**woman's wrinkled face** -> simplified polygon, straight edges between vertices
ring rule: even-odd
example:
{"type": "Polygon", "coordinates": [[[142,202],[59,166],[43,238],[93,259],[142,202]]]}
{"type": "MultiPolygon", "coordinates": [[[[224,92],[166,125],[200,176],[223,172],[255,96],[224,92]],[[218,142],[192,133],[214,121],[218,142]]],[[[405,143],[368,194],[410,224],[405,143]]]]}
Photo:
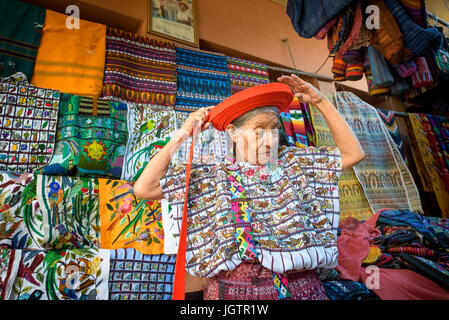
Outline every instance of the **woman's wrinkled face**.
{"type": "Polygon", "coordinates": [[[258,165],[276,164],[277,162],[279,139],[279,134],[278,130],[281,125],[278,117],[274,114],[270,112],[264,112],[254,116],[241,127],[237,128],[231,124],[228,127],[230,135],[236,146],[236,157],[237,161],[244,161],[258,165]]]}

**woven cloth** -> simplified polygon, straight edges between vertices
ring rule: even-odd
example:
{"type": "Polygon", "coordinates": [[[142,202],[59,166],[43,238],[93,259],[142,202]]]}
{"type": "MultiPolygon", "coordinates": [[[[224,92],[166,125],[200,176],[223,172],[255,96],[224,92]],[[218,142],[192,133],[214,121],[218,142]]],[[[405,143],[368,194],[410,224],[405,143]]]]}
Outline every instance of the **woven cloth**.
{"type": "Polygon", "coordinates": [[[303,111],[303,107],[297,97],[295,97],[291,103],[289,108],[295,137],[295,143],[298,147],[310,145],[308,140],[305,120],[306,116],[303,111]]]}
{"type": "Polygon", "coordinates": [[[407,160],[405,150],[403,143],[396,120],[394,115],[394,111],[389,110],[380,108],[375,108],[378,113],[393,140],[398,148],[405,163],[407,163],[407,160]]]}
{"type": "Polygon", "coordinates": [[[5,171],[22,172],[33,172],[49,162],[55,148],[56,135],[58,116],[58,111],[60,100],[60,92],[48,89],[39,88],[32,86],[21,86],[13,84],[6,84],[0,83],[0,133],[1,137],[0,148],[0,170],[5,171]]]}
{"type": "MultiPolygon", "coordinates": [[[[356,177],[352,168],[351,169],[343,170],[339,180],[338,185],[340,192],[340,219],[342,220],[348,217],[353,217],[359,220],[363,221],[372,216],[373,212],[367,200],[363,189],[356,177]]],[[[335,142],[328,126],[321,112],[314,106],[310,106],[312,123],[315,131],[316,146],[335,146],[335,142]]],[[[329,97],[331,101],[334,101],[333,97],[329,97]]]]}
{"type": "Polygon", "coordinates": [[[255,86],[263,84],[269,83],[269,77],[267,67],[265,64],[239,58],[228,56],[226,56],[227,65],[229,70],[229,74],[231,83],[231,93],[233,94],[242,90],[255,86]]]}
{"type": "Polygon", "coordinates": [[[374,213],[384,208],[407,209],[419,213],[423,212],[418,191],[411,174],[404,162],[396,145],[386,129],[375,108],[371,106],[350,92],[335,93],[337,107],[339,111],[344,117],[358,139],[366,155],[365,159],[353,167],[354,171],[365,192],[365,194],[374,213]]]}
{"type": "Polygon", "coordinates": [[[174,45],[169,42],[147,38],[131,33],[108,27],[106,37],[106,56],[102,97],[120,101],[131,102],[139,104],[148,104],[164,106],[172,106],[175,104],[176,90],[176,51],[174,45]]]}
{"type": "Polygon", "coordinates": [[[19,265],[21,258],[21,250],[17,250],[0,247],[0,277],[2,280],[0,287],[0,300],[9,300],[17,274],[19,269],[19,265]]]}
{"type": "Polygon", "coordinates": [[[128,104],[124,103],[68,94],[61,94],[61,101],[59,109],[58,134],[57,132],[55,151],[49,164],[43,168],[39,173],[51,175],[80,175],[84,176],[97,175],[104,175],[119,178],[121,175],[126,145],[128,140],[127,117],[128,104]]]}
{"type": "Polygon", "coordinates": [[[423,185],[430,192],[434,193],[439,206],[442,212],[443,217],[449,217],[449,202],[446,200],[449,199],[449,192],[446,190],[444,181],[442,177],[436,169],[437,165],[434,153],[430,147],[429,141],[426,136],[421,118],[416,114],[409,114],[409,118],[412,125],[413,138],[410,143],[412,152],[416,164],[418,164],[417,169],[423,185]]]}
{"type": "Polygon", "coordinates": [[[109,300],[171,300],[173,286],[174,268],[176,257],[175,255],[149,255],[143,254],[133,249],[117,249],[110,251],[109,294],[109,300]]]}
{"type": "Polygon", "coordinates": [[[190,113],[202,107],[206,107],[215,105],[221,102],[231,95],[231,85],[226,58],[227,57],[222,54],[180,46],[176,46],[177,83],[177,88],[176,103],[174,107],[175,110],[190,113]]]}
{"type": "Polygon", "coordinates": [[[0,31],[0,77],[7,77],[17,72],[23,72],[29,80],[32,77],[37,51],[40,44],[45,16],[45,9],[34,5],[15,0],[5,0],[0,3],[0,21],[2,21],[2,27],[0,31]]]}
{"type": "Polygon", "coordinates": [[[39,87],[52,89],[67,93],[92,97],[97,98],[101,95],[103,82],[105,59],[106,37],[106,26],[101,24],[95,23],[80,19],[80,25],[79,29],[70,29],[66,27],[67,15],[55,12],[51,10],[46,10],[45,21],[40,45],[37,54],[33,77],[30,83],[39,87]]]}
{"type": "Polygon", "coordinates": [[[394,80],[393,76],[389,68],[389,66],[383,55],[375,48],[372,46],[368,46],[368,54],[371,72],[373,77],[374,85],[381,87],[387,87],[393,84],[394,80]]]}

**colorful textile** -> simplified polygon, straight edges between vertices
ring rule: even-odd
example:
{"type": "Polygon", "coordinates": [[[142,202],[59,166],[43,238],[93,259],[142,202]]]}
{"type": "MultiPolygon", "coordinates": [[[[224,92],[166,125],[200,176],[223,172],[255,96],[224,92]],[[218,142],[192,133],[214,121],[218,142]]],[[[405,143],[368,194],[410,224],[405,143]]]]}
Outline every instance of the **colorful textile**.
{"type": "Polygon", "coordinates": [[[427,28],[425,29],[420,26],[410,17],[405,9],[402,5],[399,0],[385,0],[384,2],[393,15],[403,35],[405,45],[414,56],[422,56],[436,53],[441,49],[443,42],[443,35],[435,28],[427,28]]]}
{"type": "Polygon", "coordinates": [[[381,87],[386,87],[391,85],[394,81],[393,75],[391,73],[388,65],[383,55],[376,49],[372,46],[368,46],[368,54],[371,72],[373,77],[374,85],[381,87]]]}
{"type": "Polygon", "coordinates": [[[0,77],[7,77],[17,72],[23,72],[29,80],[32,76],[37,52],[40,44],[45,15],[45,9],[31,4],[15,0],[5,0],[0,3],[0,21],[2,21],[2,27],[0,31],[0,77]]]}
{"type": "Polygon", "coordinates": [[[387,248],[387,251],[391,253],[409,253],[414,255],[427,257],[431,257],[435,256],[435,251],[431,249],[418,247],[404,246],[399,246],[401,247],[397,247],[387,248]]]}
{"type": "Polygon", "coordinates": [[[9,298],[11,300],[108,300],[109,258],[110,255],[108,250],[96,249],[85,249],[83,250],[62,250],[60,251],[16,250],[21,252],[21,257],[16,278],[14,280],[13,289],[9,298]]]}
{"type": "Polygon", "coordinates": [[[348,0],[329,1],[329,0],[312,1],[296,0],[289,0],[287,6],[287,14],[290,18],[295,31],[303,38],[313,38],[321,28],[330,20],[339,14],[343,9],[349,5],[352,1],[348,0]],[[326,11],[322,9],[326,7],[326,11]]]}
{"type": "Polygon", "coordinates": [[[357,64],[348,64],[346,68],[346,74],[345,76],[346,80],[353,81],[357,81],[363,78],[364,71],[363,64],[359,63],[357,64]]]}
{"type": "Polygon", "coordinates": [[[231,87],[230,76],[228,72],[226,57],[222,54],[191,48],[176,46],[176,53],[177,77],[177,90],[176,103],[174,107],[175,110],[190,113],[202,107],[206,107],[218,104],[226,98],[231,96],[231,87]]]}
{"type": "Polygon", "coordinates": [[[161,209],[159,201],[155,201],[136,198],[133,192],[132,183],[125,181],[99,178],[100,218],[100,222],[101,248],[108,249],[133,248],[144,254],[159,254],[164,253],[164,233],[163,229],[161,209]]]}
{"type": "Polygon", "coordinates": [[[345,36],[344,41],[336,54],[336,57],[342,57],[352,46],[356,42],[361,30],[361,27],[364,23],[363,15],[362,10],[362,2],[356,2],[355,5],[350,7],[351,9],[350,27],[350,32],[345,36]]]}
{"type": "Polygon", "coordinates": [[[296,146],[294,129],[292,121],[292,117],[290,113],[288,113],[284,112],[280,114],[281,123],[285,133],[287,137],[287,141],[289,146],[296,146]]]}
{"type": "Polygon", "coordinates": [[[419,25],[425,28],[427,28],[428,24],[427,23],[427,12],[425,4],[425,0],[400,0],[401,3],[404,7],[411,18],[419,25]]]}
{"type": "Polygon", "coordinates": [[[307,134],[306,123],[306,116],[303,111],[304,106],[302,106],[298,98],[295,96],[289,108],[290,110],[291,120],[293,127],[295,138],[296,147],[300,147],[309,145],[307,134]]]}
{"type": "MultiPolygon", "coordinates": [[[[350,9],[344,11],[339,17],[337,22],[329,31],[327,37],[327,44],[330,56],[335,56],[342,44],[346,34],[347,34],[349,29],[348,25],[349,23],[348,19],[350,14],[350,9]]],[[[342,57],[334,57],[340,60],[342,57]]]]}
{"type": "Polygon", "coordinates": [[[345,81],[346,79],[346,75],[347,63],[344,62],[341,58],[335,57],[333,60],[333,66],[331,72],[332,70],[333,76],[335,81],[345,81]]]}
{"type": "Polygon", "coordinates": [[[351,64],[363,63],[364,55],[364,51],[361,49],[357,49],[359,50],[349,50],[342,56],[342,60],[346,63],[351,64]]]}
{"type": "Polygon", "coordinates": [[[115,177],[121,177],[126,145],[128,141],[127,114],[128,104],[67,94],[62,94],[59,112],[58,132],[55,151],[49,165],[43,168],[41,173],[51,175],[105,175],[115,177]]]}
{"type": "Polygon", "coordinates": [[[36,188],[37,198],[39,202],[39,207],[42,212],[43,239],[36,241],[45,249],[53,250],[68,249],[100,248],[99,236],[100,224],[98,212],[98,183],[94,178],[58,176],[52,176],[38,175],[36,188]]]}
{"type": "MultiPolygon", "coordinates": [[[[254,216],[251,216],[253,236],[256,243],[256,253],[261,264],[275,272],[284,273],[290,270],[309,270],[324,266],[332,268],[336,262],[335,245],[339,214],[337,181],[341,171],[341,165],[338,149],[329,147],[309,147],[299,148],[282,146],[279,151],[279,165],[274,168],[252,165],[247,162],[240,162],[227,167],[227,170],[240,170],[248,199],[253,203],[254,216]],[[276,226],[275,230],[270,226],[276,226]]],[[[212,277],[222,270],[232,270],[241,263],[234,239],[234,230],[227,176],[219,160],[212,163],[200,164],[193,163],[190,180],[188,226],[186,262],[186,270],[194,276],[212,277]]],[[[173,239],[178,240],[184,204],[186,164],[170,164],[166,176],[159,181],[164,195],[172,207],[171,216],[167,217],[175,234],[173,239]]]]}
{"type": "MultiPolygon", "coordinates": [[[[204,290],[204,300],[278,300],[278,292],[273,284],[273,272],[256,263],[242,263],[231,271],[223,271],[211,279],[208,285],[204,290]]],[[[287,275],[291,294],[290,300],[327,300],[324,289],[315,270],[309,270],[301,272],[291,272],[287,275]]]]}
{"type": "Polygon", "coordinates": [[[17,275],[18,270],[18,266],[21,258],[21,250],[13,250],[1,247],[0,248],[0,300],[9,300],[14,282],[17,275]]]}
{"type": "Polygon", "coordinates": [[[367,199],[373,211],[373,213],[385,208],[406,209],[420,213],[423,211],[418,190],[414,182],[411,174],[404,162],[393,140],[387,131],[375,108],[371,106],[350,92],[337,92],[335,96],[338,109],[349,125],[358,139],[366,155],[365,159],[353,167],[356,175],[364,190],[367,199]]]}
{"type": "Polygon", "coordinates": [[[394,65],[397,72],[397,74],[403,78],[406,78],[411,76],[417,71],[417,67],[413,59],[409,61],[401,64],[394,65]]]}
{"type": "Polygon", "coordinates": [[[405,163],[407,163],[407,159],[404,147],[400,133],[397,124],[394,114],[394,111],[389,110],[380,108],[376,108],[376,110],[386,127],[391,137],[395,143],[401,154],[402,158],[403,159],[405,163]]]}
{"type": "Polygon", "coordinates": [[[109,293],[109,300],[171,300],[173,288],[174,268],[176,259],[176,255],[146,255],[141,253],[134,249],[129,248],[127,249],[110,250],[109,293]]]}
{"type": "Polygon", "coordinates": [[[39,88],[32,86],[21,86],[13,84],[0,84],[0,114],[1,118],[0,131],[1,138],[0,147],[0,170],[5,171],[32,172],[48,163],[54,151],[58,116],[60,93],[54,90],[39,88]]]}
{"type": "Polygon", "coordinates": [[[326,36],[329,31],[338,21],[337,17],[335,17],[331,19],[315,34],[315,38],[319,40],[323,40],[326,36]]]}
{"type": "Polygon", "coordinates": [[[43,215],[36,197],[36,186],[37,178],[31,173],[24,173],[22,174],[10,172],[0,172],[0,179],[0,245],[14,249],[42,249],[43,238],[44,236],[43,215]]]}
{"type": "Polygon", "coordinates": [[[417,66],[417,71],[411,76],[411,80],[414,87],[416,88],[427,87],[432,85],[433,83],[433,78],[428,66],[426,59],[427,58],[421,57],[417,57],[414,59],[417,66]]]}
{"type": "Polygon", "coordinates": [[[365,67],[365,77],[367,81],[368,91],[370,95],[377,96],[388,94],[390,90],[388,86],[383,87],[375,85],[373,76],[370,67],[365,67]]]}
{"type": "Polygon", "coordinates": [[[1,82],[5,84],[8,83],[17,84],[15,85],[29,86],[29,84],[27,76],[22,72],[18,72],[13,74],[8,77],[0,78],[0,84],[1,82]]]}
{"type": "Polygon", "coordinates": [[[176,116],[174,110],[158,110],[149,106],[140,108],[134,105],[130,105],[127,116],[128,136],[129,137],[124,156],[121,180],[136,181],[148,163],[154,155],[168,143],[176,131],[176,116]]]}
{"type": "Polygon", "coordinates": [[[433,280],[439,284],[443,287],[449,290],[449,270],[446,269],[439,264],[433,261],[423,257],[417,255],[402,253],[400,256],[405,260],[416,268],[417,268],[420,274],[429,278],[433,280]]]}
{"type": "Polygon", "coordinates": [[[323,286],[327,296],[331,300],[379,300],[379,298],[373,291],[368,289],[365,284],[360,282],[345,280],[340,280],[338,281],[327,281],[323,282],[323,286]]]}
{"type": "Polygon", "coordinates": [[[105,62],[106,34],[106,26],[101,24],[95,23],[80,19],[79,22],[79,29],[69,29],[66,25],[67,15],[55,12],[51,10],[46,10],[46,13],[42,37],[37,54],[33,77],[30,83],[39,87],[52,89],[67,93],[98,98],[102,91],[105,62]]]}
{"type": "MultiPolygon", "coordinates": [[[[348,217],[353,217],[359,220],[365,220],[372,216],[373,212],[367,200],[363,189],[354,173],[353,169],[349,169],[343,171],[339,179],[338,185],[340,192],[340,197],[339,201],[340,209],[340,219],[344,219],[348,217]]],[[[311,114],[311,118],[315,132],[316,146],[330,146],[335,147],[335,143],[329,128],[321,112],[314,106],[310,106],[311,114]]],[[[332,102],[334,97],[329,97],[332,102]]]]}
{"type": "Polygon", "coordinates": [[[227,66],[229,70],[229,75],[231,83],[231,95],[245,89],[255,86],[263,84],[269,83],[269,77],[267,67],[265,64],[234,57],[226,56],[227,66]]]}
{"type": "Polygon", "coordinates": [[[112,28],[107,28],[106,41],[106,56],[102,97],[109,99],[140,104],[147,104],[165,106],[171,106],[175,105],[176,87],[176,51],[174,45],[169,42],[147,38],[131,33],[112,28]]]}
{"type": "Polygon", "coordinates": [[[395,80],[393,84],[390,87],[390,91],[392,95],[398,96],[406,93],[410,88],[410,86],[407,80],[403,78],[396,76],[394,76],[395,80]]]}
{"type": "Polygon", "coordinates": [[[411,148],[415,162],[422,165],[418,167],[418,172],[423,183],[423,186],[427,186],[429,192],[433,192],[435,194],[438,205],[440,207],[443,217],[449,217],[449,202],[446,200],[449,199],[449,192],[446,188],[446,185],[440,172],[436,171],[437,163],[435,152],[430,148],[430,144],[426,136],[421,118],[416,114],[409,114],[409,118],[412,125],[413,136],[413,140],[411,144],[412,148],[411,148]]]}

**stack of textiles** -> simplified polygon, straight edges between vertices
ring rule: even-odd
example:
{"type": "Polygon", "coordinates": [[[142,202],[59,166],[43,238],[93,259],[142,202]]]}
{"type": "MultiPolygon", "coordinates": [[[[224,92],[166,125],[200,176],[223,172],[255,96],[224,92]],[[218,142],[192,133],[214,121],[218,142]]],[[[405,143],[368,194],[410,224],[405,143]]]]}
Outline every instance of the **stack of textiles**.
{"type": "Polygon", "coordinates": [[[137,35],[112,28],[108,28],[106,36],[106,52],[103,91],[102,94],[104,98],[139,104],[147,104],[168,107],[174,106],[176,98],[176,51],[174,45],[168,42],[161,41],[143,37],[137,35]]]}
{"type": "Polygon", "coordinates": [[[176,102],[174,109],[181,112],[190,113],[202,107],[206,107],[216,105],[231,95],[231,83],[227,65],[226,56],[222,54],[180,46],[176,46],[176,53],[177,79],[177,91],[176,102]]]}
{"type": "Polygon", "coordinates": [[[231,85],[231,93],[234,94],[242,90],[255,86],[264,84],[269,83],[269,77],[267,67],[265,64],[234,57],[227,56],[226,59],[230,77],[231,85]]]}

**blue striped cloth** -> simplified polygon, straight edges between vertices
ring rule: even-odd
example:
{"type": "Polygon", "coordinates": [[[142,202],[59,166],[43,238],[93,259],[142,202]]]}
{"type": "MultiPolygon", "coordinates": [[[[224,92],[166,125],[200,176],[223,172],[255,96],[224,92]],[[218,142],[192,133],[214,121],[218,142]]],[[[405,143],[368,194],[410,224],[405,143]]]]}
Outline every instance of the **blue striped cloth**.
{"type": "Polygon", "coordinates": [[[368,56],[374,83],[376,86],[383,87],[388,87],[394,83],[394,79],[387,62],[385,58],[377,49],[372,46],[368,46],[368,56]]]}

